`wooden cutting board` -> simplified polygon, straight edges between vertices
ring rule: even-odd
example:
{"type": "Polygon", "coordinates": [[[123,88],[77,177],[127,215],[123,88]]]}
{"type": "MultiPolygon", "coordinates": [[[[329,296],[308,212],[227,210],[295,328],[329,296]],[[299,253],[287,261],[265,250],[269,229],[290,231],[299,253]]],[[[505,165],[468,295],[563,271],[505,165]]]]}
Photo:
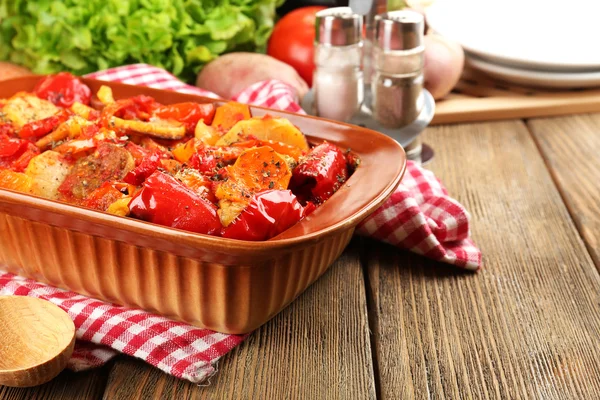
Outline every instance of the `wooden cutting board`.
{"type": "Polygon", "coordinates": [[[521,87],[513,84],[494,80],[480,72],[470,69],[465,69],[461,80],[451,94],[436,103],[436,111],[431,125],[448,124],[453,123],[550,116],[596,112],[600,112],[600,88],[588,89],[566,90],[537,89],[521,87]]]}

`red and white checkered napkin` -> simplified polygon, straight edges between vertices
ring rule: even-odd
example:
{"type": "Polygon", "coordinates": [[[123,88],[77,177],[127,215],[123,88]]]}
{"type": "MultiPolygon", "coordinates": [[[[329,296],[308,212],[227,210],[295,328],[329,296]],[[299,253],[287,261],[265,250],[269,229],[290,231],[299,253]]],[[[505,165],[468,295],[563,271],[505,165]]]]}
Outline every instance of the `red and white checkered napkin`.
{"type": "MultiPolygon", "coordinates": [[[[139,358],[169,374],[198,383],[215,373],[214,363],[221,357],[244,340],[244,336],[223,334],[177,322],[144,311],[127,308],[93,299],[71,292],[62,290],[11,274],[0,272],[0,295],[24,295],[42,298],[52,302],[68,312],[75,322],[78,341],[68,368],[82,370],[102,365],[120,352],[139,358]]],[[[481,253],[469,238],[469,220],[467,211],[450,196],[434,174],[409,161],[405,176],[400,186],[388,201],[358,227],[357,233],[378,239],[440,261],[476,271],[481,265],[481,253]]],[[[95,73],[88,77],[103,80],[114,81],[213,97],[217,96],[201,89],[186,85],[164,70],[143,64],[137,64],[95,73]]],[[[303,112],[296,101],[294,92],[288,85],[277,81],[267,81],[254,84],[235,97],[237,101],[295,112],[303,112]]]]}
{"type": "Polygon", "coordinates": [[[171,375],[195,382],[200,382],[215,373],[214,363],[221,357],[243,341],[244,336],[223,334],[178,322],[143,311],[119,306],[39,283],[35,281],[7,273],[0,273],[0,295],[22,295],[45,299],[55,304],[68,313],[75,323],[77,341],[73,355],[68,364],[68,368],[79,371],[101,366],[120,352],[139,358],[171,375]]]}

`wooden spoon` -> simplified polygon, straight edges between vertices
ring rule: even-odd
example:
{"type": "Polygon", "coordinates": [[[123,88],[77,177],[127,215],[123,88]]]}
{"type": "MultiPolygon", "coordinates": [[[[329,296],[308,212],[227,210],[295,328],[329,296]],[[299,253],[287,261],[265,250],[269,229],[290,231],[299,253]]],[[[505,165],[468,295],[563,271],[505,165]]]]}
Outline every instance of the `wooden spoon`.
{"type": "Polygon", "coordinates": [[[0,385],[16,387],[26,387],[35,386],[47,382],[57,376],[65,367],[73,351],[75,340],[75,327],[69,315],[57,306],[47,301],[31,297],[17,296],[0,296],[0,385]]]}

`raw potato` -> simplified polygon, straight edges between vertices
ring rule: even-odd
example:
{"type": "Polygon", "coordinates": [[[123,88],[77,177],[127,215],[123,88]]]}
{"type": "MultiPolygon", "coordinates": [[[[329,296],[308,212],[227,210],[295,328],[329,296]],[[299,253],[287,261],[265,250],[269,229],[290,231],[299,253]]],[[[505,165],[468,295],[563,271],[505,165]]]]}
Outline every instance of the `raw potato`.
{"type": "Polygon", "coordinates": [[[43,119],[51,116],[57,113],[59,110],[55,105],[48,101],[41,99],[34,95],[18,93],[7,101],[2,110],[5,117],[13,123],[16,127],[20,128],[27,123],[43,119]]]}
{"type": "Polygon", "coordinates": [[[298,148],[303,151],[308,151],[309,147],[308,143],[302,132],[291,123],[288,119],[282,118],[267,118],[259,117],[240,121],[226,134],[215,144],[218,146],[226,146],[235,143],[247,140],[247,137],[251,135],[260,140],[270,140],[290,145],[298,148]]]}
{"type": "Polygon", "coordinates": [[[460,45],[455,42],[434,34],[428,34],[425,38],[425,56],[424,71],[425,87],[433,96],[436,100],[442,98],[450,92],[458,82],[461,76],[464,65],[464,53],[460,45]]]}
{"type": "Polygon", "coordinates": [[[50,199],[58,199],[59,195],[58,189],[69,174],[71,169],[70,165],[62,160],[59,153],[52,151],[47,151],[32,158],[25,172],[32,180],[32,194],[50,199]]]}
{"type": "Polygon", "coordinates": [[[31,71],[25,68],[11,63],[5,62],[0,62],[0,81],[6,80],[23,76],[33,75],[31,71]]]}
{"type": "Polygon", "coordinates": [[[237,52],[223,55],[205,66],[197,77],[196,86],[210,91],[226,99],[232,98],[254,83],[271,79],[279,80],[288,84],[294,88],[300,100],[309,90],[307,83],[300,77],[293,67],[267,55],[256,53],[237,52]]]}

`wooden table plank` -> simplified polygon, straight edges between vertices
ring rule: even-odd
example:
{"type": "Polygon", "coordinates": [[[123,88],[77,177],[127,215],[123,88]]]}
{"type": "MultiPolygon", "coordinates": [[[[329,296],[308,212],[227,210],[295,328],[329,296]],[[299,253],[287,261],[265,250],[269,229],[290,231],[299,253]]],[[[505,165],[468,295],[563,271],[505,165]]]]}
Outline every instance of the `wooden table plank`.
{"type": "Polygon", "coordinates": [[[586,115],[531,120],[527,123],[549,168],[573,218],[599,270],[600,268],[600,119],[600,114],[590,114],[586,115]]]}
{"type": "Polygon", "coordinates": [[[108,376],[109,366],[85,372],[76,373],[69,371],[64,371],[58,376],[46,384],[30,388],[13,388],[0,386],[0,399],[7,400],[81,400],[92,400],[101,399],[103,395],[108,376]]]}
{"type": "Polygon", "coordinates": [[[322,398],[326,399],[375,398],[375,388],[369,336],[363,274],[356,249],[349,249],[335,264],[332,268],[289,307],[252,335],[236,350],[219,362],[218,371],[208,387],[198,387],[194,384],[176,379],[133,359],[119,360],[111,372],[105,395],[105,399],[162,398],[193,399],[210,398],[303,399],[322,398]]]}
{"type": "Polygon", "coordinates": [[[472,230],[474,238],[484,253],[485,269],[476,274],[464,273],[369,240],[365,241],[364,261],[368,266],[368,283],[381,397],[385,399],[502,398],[600,398],[600,277],[524,124],[519,121],[449,126],[430,129],[423,139],[434,148],[436,155],[431,167],[456,197],[469,209],[473,217],[472,230]]]}

